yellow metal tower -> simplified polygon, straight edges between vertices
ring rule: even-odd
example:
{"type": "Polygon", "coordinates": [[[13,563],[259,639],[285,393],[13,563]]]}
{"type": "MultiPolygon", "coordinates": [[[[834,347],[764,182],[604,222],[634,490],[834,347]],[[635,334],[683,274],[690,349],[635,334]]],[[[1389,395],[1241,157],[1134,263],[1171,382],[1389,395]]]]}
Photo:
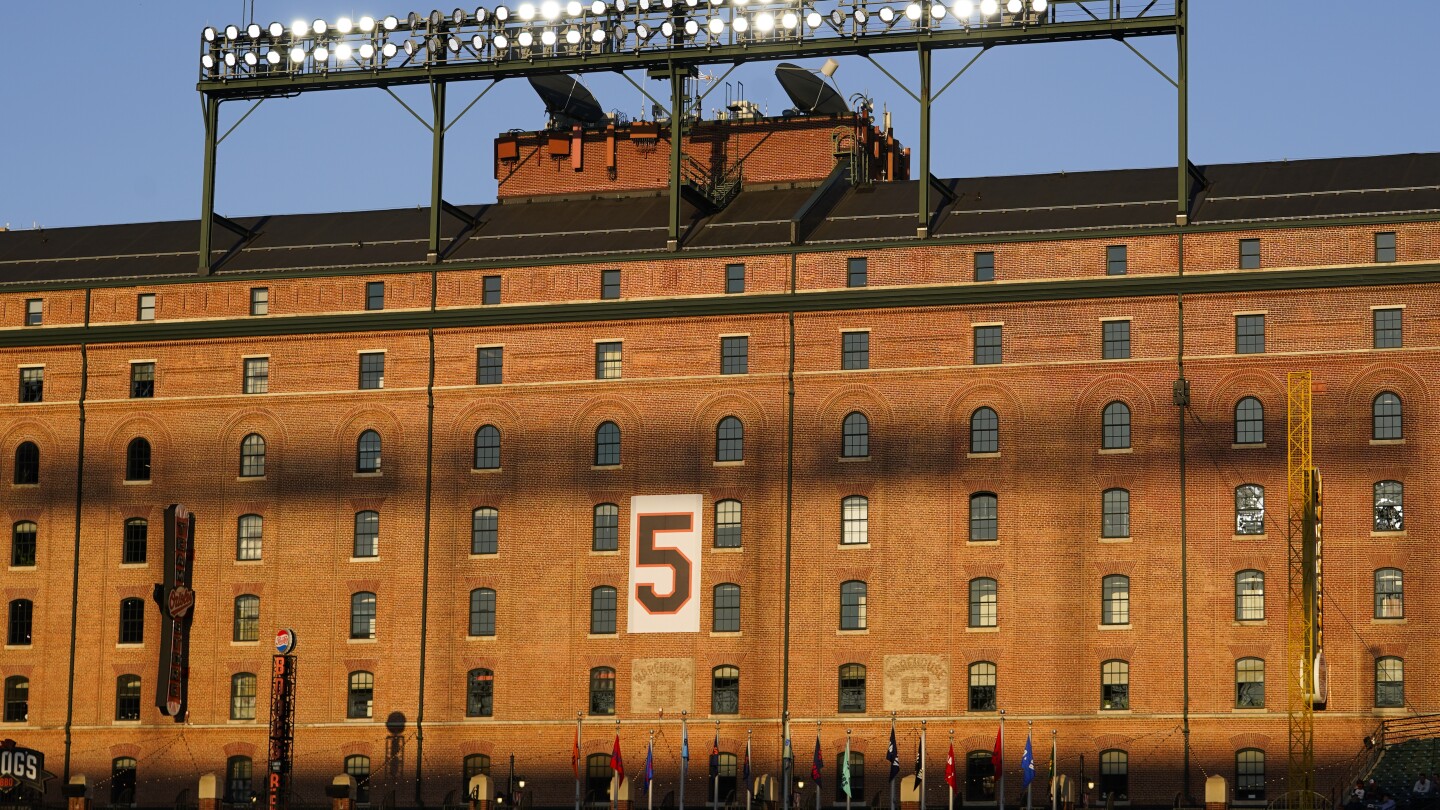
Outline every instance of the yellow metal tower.
{"type": "Polygon", "coordinates": [[[1288,555],[1287,646],[1289,755],[1288,806],[1293,810],[1314,810],[1314,748],[1313,711],[1325,704],[1323,660],[1320,644],[1320,476],[1313,463],[1311,372],[1291,372],[1287,378],[1287,486],[1288,494],[1287,527],[1288,555]]]}

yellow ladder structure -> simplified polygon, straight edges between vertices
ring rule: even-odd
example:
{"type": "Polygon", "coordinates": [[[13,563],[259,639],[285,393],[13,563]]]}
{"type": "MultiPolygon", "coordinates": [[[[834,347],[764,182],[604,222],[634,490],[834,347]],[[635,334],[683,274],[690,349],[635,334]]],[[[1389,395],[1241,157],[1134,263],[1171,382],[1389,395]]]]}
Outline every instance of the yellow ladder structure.
{"type": "Polygon", "coordinates": [[[1316,697],[1318,630],[1318,547],[1314,533],[1318,520],[1319,475],[1314,469],[1312,446],[1312,374],[1306,371],[1287,374],[1287,489],[1288,595],[1287,608],[1288,736],[1289,740],[1288,797],[1290,810],[1314,810],[1314,701],[1316,697]]]}

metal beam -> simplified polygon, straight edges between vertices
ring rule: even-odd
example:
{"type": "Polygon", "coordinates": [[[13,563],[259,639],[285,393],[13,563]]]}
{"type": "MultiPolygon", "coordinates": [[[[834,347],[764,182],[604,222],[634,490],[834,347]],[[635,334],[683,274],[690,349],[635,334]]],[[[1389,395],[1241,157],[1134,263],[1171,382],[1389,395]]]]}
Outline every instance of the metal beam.
{"type": "Polygon", "coordinates": [[[203,99],[205,141],[204,146],[202,177],[202,193],[200,227],[200,237],[198,251],[198,273],[203,276],[208,276],[212,270],[210,261],[215,192],[215,178],[219,106],[221,102],[219,98],[207,95],[203,99]]]}
{"type": "Polygon", "coordinates": [[[443,198],[443,175],[445,132],[445,118],[446,82],[435,82],[430,86],[433,116],[431,125],[432,137],[432,160],[431,197],[429,225],[429,240],[427,252],[427,261],[433,264],[441,261],[441,228],[445,206],[443,198]]]}
{"type": "Polygon", "coordinates": [[[931,206],[930,200],[931,188],[930,158],[931,128],[930,118],[931,108],[931,82],[932,52],[922,43],[918,48],[919,64],[919,93],[918,98],[920,115],[918,152],[920,166],[916,176],[918,191],[917,238],[924,239],[929,238],[931,206]]]}
{"type": "Polygon", "coordinates": [[[671,95],[670,120],[670,134],[671,148],[669,172],[669,227],[667,241],[667,250],[676,251],[680,248],[681,224],[681,159],[685,112],[684,69],[671,64],[670,69],[671,95]]]}
{"type": "Polygon", "coordinates": [[[1176,219],[1177,225],[1183,226],[1189,223],[1190,189],[1190,163],[1188,155],[1188,12],[1186,0],[1176,0],[1179,23],[1176,28],[1177,53],[1178,57],[1177,78],[1177,131],[1178,149],[1177,210],[1176,219]]]}

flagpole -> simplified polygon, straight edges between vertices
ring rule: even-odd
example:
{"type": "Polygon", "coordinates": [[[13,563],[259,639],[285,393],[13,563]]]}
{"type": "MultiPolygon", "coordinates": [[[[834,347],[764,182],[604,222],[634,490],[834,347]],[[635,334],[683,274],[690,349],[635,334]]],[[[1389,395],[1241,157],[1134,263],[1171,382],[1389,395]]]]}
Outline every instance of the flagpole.
{"type": "Polygon", "coordinates": [[[715,773],[713,779],[713,784],[714,810],[719,810],[720,806],[719,795],[718,791],[719,785],[718,737],[720,725],[720,720],[715,720],[715,744],[713,745],[714,769],[715,773]]]}
{"type": "MultiPolygon", "coordinates": [[[[821,780],[817,778],[814,780],[816,783],[816,810],[822,810],[821,780]]],[[[817,748],[820,744],[821,722],[817,720],[817,748]]]]}
{"type": "Polygon", "coordinates": [[[1003,810],[1004,806],[1004,785],[1005,781],[1004,764],[1004,734],[1005,710],[999,710],[1000,724],[999,731],[1001,755],[1000,756],[997,801],[997,810],[1003,810]]]}
{"type": "Polygon", "coordinates": [[[749,782],[750,759],[751,749],[751,740],[752,730],[747,729],[747,736],[745,766],[746,773],[745,778],[746,810],[751,810],[751,806],[753,790],[749,782]]]}
{"type": "Polygon", "coordinates": [[[849,776],[849,765],[851,729],[847,727],[846,732],[846,745],[845,758],[842,766],[843,782],[844,791],[846,795],[846,810],[851,810],[852,788],[849,776]]]}
{"type": "MultiPolygon", "coordinates": [[[[948,797],[948,802],[947,806],[948,810],[954,810],[954,802],[955,792],[953,784],[951,784],[951,779],[947,779],[948,797]]],[[[949,738],[951,754],[946,756],[953,759],[953,741],[954,731],[952,728],[949,732],[949,738]]],[[[953,773],[953,761],[948,765],[953,773]]],[[[951,776],[948,772],[946,776],[951,776]]]]}
{"type": "MultiPolygon", "coordinates": [[[[887,751],[887,760],[892,754],[897,758],[891,762],[892,774],[889,780],[889,810],[896,810],[896,805],[897,781],[894,775],[895,771],[893,769],[898,766],[898,750],[887,751]]],[[[891,742],[895,741],[896,721],[896,712],[892,711],[891,742]]]]}
{"type": "MultiPolygon", "coordinates": [[[[610,800],[610,804],[611,810],[615,810],[620,784],[621,777],[619,771],[615,770],[612,762],[612,786],[610,800]]],[[[618,752],[618,741],[621,721],[617,717],[616,722],[616,749],[618,752]]]]}
{"type": "Polygon", "coordinates": [[[782,720],[781,783],[781,810],[790,810],[790,797],[792,788],[794,761],[789,722],[789,714],[787,710],[782,713],[782,720]]]}
{"type": "MultiPolygon", "coordinates": [[[[1031,753],[1030,770],[1028,773],[1033,773],[1033,752],[1030,733],[1033,732],[1033,719],[1027,722],[1027,750],[1031,753]]],[[[1031,799],[1032,801],[1032,788],[1033,778],[1027,780],[1025,785],[1026,789],[1026,810],[1032,810],[1031,799]]]]}
{"type": "Polygon", "coordinates": [[[653,781],[649,769],[653,767],[653,745],[654,731],[652,728],[649,733],[649,742],[647,750],[647,767],[646,780],[647,810],[653,810],[653,781]]]}
{"type": "Polygon", "coordinates": [[[921,720],[920,752],[921,766],[917,771],[917,786],[919,797],[919,806],[920,810],[926,810],[926,784],[928,781],[925,774],[926,732],[926,720],[921,720]]]}
{"type": "Polygon", "coordinates": [[[576,810],[581,810],[582,796],[582,791],[581,787],[582,781],[579,775],[579,761],[581,741],[582,720],[583,712],[577,712],[576,747],[575,776],[576,776],[575,787],[575,804],[576,810]]]}
{"type": "Polygon", "coordinates": [[[680,767],[679,800],[679,810],[685,810],[685,786],[688,774],[688,732],[686,723],[688,711],[682,709],[682,755],[680,767]]]}
{"type": "Polygon", "coordinates": [[[1052,797],[1051,810],[1058,810],[1059,800],[1058,765],[1057,763],[1058,749],[1058,729],[1052,729],[1051,785],[1052,797]]]}

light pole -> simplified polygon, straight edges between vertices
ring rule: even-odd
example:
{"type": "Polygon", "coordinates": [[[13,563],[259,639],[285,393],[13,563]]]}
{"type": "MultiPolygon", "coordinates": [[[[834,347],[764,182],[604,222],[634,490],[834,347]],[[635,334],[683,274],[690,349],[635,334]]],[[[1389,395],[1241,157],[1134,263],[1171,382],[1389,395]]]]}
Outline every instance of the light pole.
{"type": "Polygon", "coordinates": [[[512,752],[509,756],[509,773],[507,779],[507,786],[506,795],[512,805],[514,805],[514,801],[513,794],[515,778],[515,757],[512,752]]]}

